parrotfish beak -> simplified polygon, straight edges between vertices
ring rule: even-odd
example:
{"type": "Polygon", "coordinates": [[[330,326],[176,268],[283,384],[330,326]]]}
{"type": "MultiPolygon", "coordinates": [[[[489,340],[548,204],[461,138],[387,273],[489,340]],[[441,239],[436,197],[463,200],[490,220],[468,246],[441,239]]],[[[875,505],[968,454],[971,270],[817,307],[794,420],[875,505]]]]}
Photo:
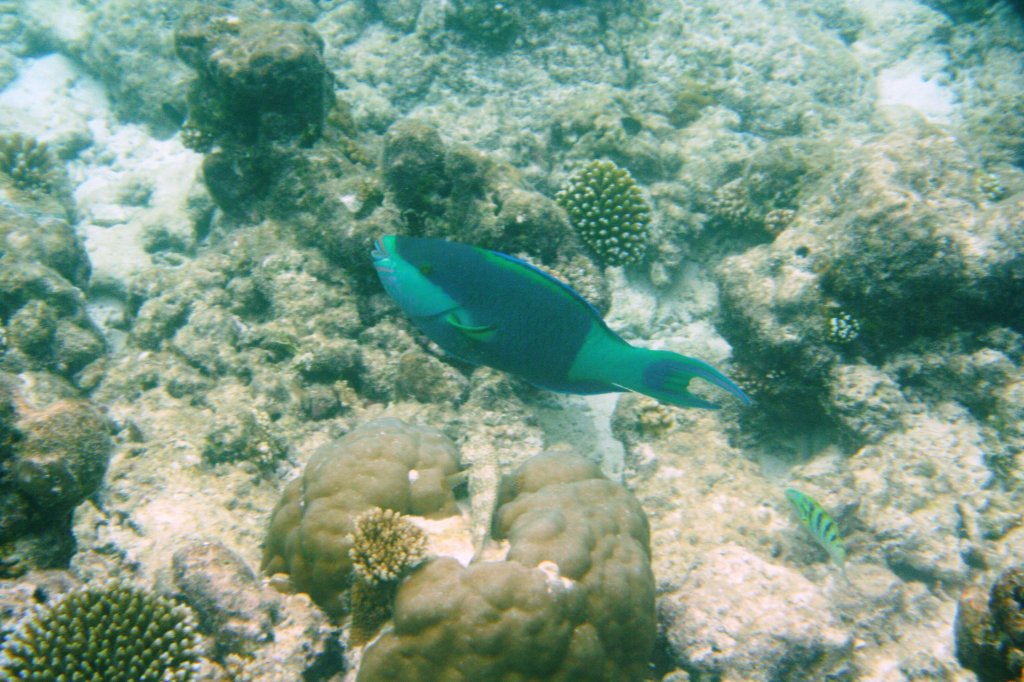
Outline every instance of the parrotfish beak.
{"type": "Polygon", "coordinates": [[[384,246],[383,239],[375,239],[371,255],[374,261],[377,262],[384,260],[390,257],[390,255],[387,251],[386,247],[384,246]]]}

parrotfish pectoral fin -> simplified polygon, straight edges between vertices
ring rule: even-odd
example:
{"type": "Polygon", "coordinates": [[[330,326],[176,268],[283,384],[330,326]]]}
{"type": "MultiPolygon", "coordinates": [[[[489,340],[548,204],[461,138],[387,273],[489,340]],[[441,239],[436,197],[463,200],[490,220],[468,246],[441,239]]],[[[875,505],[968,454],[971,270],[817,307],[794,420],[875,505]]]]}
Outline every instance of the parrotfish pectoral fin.
{"type": "Polygon", "coordinates": [[[494,326],[481,325],[467,325],[460,320],[456,311],[452,311],[445,317],[445,321],[452,327],[468,338],[477,341],[486,341],[493,337],[496,330],[494,326]]]}

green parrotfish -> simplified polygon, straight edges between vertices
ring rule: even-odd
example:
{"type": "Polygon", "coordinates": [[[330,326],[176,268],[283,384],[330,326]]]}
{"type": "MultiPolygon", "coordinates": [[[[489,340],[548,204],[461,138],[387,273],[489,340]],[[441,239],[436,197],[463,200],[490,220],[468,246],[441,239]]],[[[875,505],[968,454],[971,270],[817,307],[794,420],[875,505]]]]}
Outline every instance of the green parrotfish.
{"type": "Polygon", "coordinates": [[[630,345],[606,325],[597,310],[567,284],[517,258],[498,252],[445,240],[386,235],[375,242],[372,258],[385,290],[410,317],[415,325],[446,352],[470,363],[490,366],[520,377],[541,388],[564,393],[584,394],[635,391],[672,405],[712,409],[718,406],[689,392],[690,380],[697,377],[734,395],[745,404],[751,403],[744,391],[706,362],[668,351],[644,349],[630,345]]]}
{"type": "Polygon", "coordinates": [[[810,531],[818,544],[827,551],[832,559],[843,571],[846,557],[846,549],[835,522],[820,504],[812,497],[802,492],[792,488],[787,488],[784,493],[799,515],[802,522],[810,531]]]}

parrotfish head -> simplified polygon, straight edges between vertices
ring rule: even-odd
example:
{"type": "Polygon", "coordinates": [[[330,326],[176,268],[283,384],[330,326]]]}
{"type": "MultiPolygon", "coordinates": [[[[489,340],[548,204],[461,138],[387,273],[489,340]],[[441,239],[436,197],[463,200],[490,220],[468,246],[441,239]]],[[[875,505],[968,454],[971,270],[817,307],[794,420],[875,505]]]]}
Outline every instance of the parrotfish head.
{"type": "Polygon", "coordinates": [[[433,264],[425,263],[414,264],[401,255],[401,242],[403,238],[395,235],[386,235],[376,240],[371,254],[379,277],[386,291],[406,313],[413,317],[432,317],[446,313],[458,307],[457,303],[428,278],[433,264]]]}

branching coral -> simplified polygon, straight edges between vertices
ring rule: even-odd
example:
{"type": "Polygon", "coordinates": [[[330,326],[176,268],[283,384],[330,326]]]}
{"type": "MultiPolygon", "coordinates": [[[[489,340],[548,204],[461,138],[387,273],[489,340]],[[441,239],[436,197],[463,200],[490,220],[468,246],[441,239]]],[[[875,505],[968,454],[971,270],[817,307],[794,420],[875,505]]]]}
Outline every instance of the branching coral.
{"type": "Polygon", "coordinates": [[[0,135],[0,174],[7,176],[15,187],[22,190],[40,190],[48,192],[59,188],[64,176],[60,165],[55,155],[46,144],[30,136],[15,133],[0,135]]]}
{"type": "Polygon", "coordinates": [[[361,514],[355,519],[352,546],[349,553],[356,576],[351,595],[352,621],[352,639],[357,643],[368,641],[384,622],[391,617],[394,596],[401,579],[425,557],[426,536],[422,530],[393,510],[376,507],[361,514]]]}
{"type": "Polygon", "coordinates": [[[0,648],[0,678],[11,679],[129,682],[183,681],[193,679],[197,666],[200,642],[191,612],[166,598],[143,591],[123,583],[113,582],[101,587],[77,589],[60,596],[52,603],[29,613],[0,648]]]}
{"type": "Polygon", "coordinates": [[[587,246],[591,248],[605,264],[624,265],[641,262],[646,252],[649,240],[650,207],[630,173],[609,161],[594,161],[578,171],[556,195],[556,200],[568,213],[571,223],[587,246]]]}
{"type": "Polygon", "coordinates": [[[399,578],[423,559],[426,546],[426,537],[422,530],[393,510],[374,507],[355,518],[352,547],[349,553],[356,573],[364,579],[372,582],[391,581],[399,578]]]}

